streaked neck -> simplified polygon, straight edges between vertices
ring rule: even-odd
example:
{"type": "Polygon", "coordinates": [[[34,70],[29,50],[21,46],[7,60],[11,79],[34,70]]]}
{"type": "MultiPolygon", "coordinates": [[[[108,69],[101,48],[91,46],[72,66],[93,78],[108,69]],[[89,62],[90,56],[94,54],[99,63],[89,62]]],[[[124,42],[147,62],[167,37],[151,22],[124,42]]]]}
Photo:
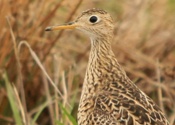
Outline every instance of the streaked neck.
{"type": "Polygon", "coordinates": [[[106,56],[110,55],[112,54],[113,56],[112,48],[111,50],[111,45],[112,37],[108,36],[109,37],[100,37],[90,38],[91,40],[91,49],[90,56],[96,55],[105,57],[106,56]]]}

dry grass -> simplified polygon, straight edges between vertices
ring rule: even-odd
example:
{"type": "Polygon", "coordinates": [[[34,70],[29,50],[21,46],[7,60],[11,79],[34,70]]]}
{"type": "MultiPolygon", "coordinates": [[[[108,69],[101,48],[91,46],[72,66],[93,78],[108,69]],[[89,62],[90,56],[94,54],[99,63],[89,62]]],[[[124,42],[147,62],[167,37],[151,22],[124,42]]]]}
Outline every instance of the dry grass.
{"type": "Polygon", "coordinates": [[[56,123],[72,124],[72,116],[76,117],[77,108],[86,67],[90,45],[89,39],[83,34],[78,31],[64,31],[48,33],[44,32],[45,27],[50,25],[61,24],[72,20],[84,10],[95,7],[104,9],[111,13],[115,23],[115,36],[112,47],[120,64],[122,65],[131,79],[160,106],[165,113],[171,125],[175,124],[175,37],[175,10],[175,3],[171,0],[147,0],[143,1],[139,0],[127,1],[111,0],[110,2],[106,0],[102,2],[99,0],[88,1],[78,0],[71,2],[68,0],[54,0],[44,1],[18,0],[14,1],[0,0],[0,7],[0,81],[0,124],[6,124],[11,125],[16,122],[11,109],[5,81],[2,76],[6,71],[10,82],[15,84],[17,91],[15,95],[20,98],[15,102],[20,104],[18,108],[22,110],[22,121],[29,125],[33,124],[52,125],[56,123]],[[19,53],[17,49],[19,42],[25,39],[37,55],[42,63],[38,65],[33,55],[31,55],[29,49],[22,45],[19,53]],[[45,69],[58,89],[58,90],[51,85],[44,71],[45,69]],[[6,17],[8,17],[11,28],[8,27],[6,17]],[[59,90],[63,97],[56,92],[59,90]],[[68,116],[67,112],[72,114],[68,116]],[[44,69],[40,69],[44,65],[44,69]]]}

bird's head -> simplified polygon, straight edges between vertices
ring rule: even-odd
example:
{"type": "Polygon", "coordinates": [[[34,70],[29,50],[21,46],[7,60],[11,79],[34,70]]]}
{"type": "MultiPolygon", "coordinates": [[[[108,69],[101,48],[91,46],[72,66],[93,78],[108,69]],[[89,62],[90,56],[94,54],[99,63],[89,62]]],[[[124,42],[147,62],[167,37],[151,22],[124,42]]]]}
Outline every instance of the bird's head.
{"type": "Polygon", "coordinates": [[[114,27],[113,22],[111,17],[106,11],[99,9],[89,9],[91,10],[84,11],[75,21],[67,23],[68,24],[54,26],[48,27],[47,26],[46,31],[58,30],[65,29],[78,29],[82,31],[87,34],[88,34],[88,36],[92,38],[93,37],[102,37],[108,35],[108,36],[113,34],[113,29],[114,27]]]}

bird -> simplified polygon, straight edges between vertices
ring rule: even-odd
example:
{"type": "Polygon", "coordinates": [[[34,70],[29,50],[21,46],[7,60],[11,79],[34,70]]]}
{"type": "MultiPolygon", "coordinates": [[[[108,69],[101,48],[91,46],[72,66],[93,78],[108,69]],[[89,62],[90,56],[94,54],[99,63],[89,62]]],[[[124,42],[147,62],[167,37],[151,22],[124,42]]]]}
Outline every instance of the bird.
{"type": "Polygon", "coordinates": [[[81,94],[78,110],[77,117],[78,125],[170,125],[164,114],[155,102],[136,86],[130,79],[122,67],[118,62],[112,50],[111,44],[113,40],[114,36],[114,25],[113,20],[109,13],[101,9],[93,8],[82,12],[74,21],[61,25],[48,26],[45,30],[50,31],[66,29],[77,29],[83,32],[90,38],[91,44],[89,59],[86,71],[81,94]]]}

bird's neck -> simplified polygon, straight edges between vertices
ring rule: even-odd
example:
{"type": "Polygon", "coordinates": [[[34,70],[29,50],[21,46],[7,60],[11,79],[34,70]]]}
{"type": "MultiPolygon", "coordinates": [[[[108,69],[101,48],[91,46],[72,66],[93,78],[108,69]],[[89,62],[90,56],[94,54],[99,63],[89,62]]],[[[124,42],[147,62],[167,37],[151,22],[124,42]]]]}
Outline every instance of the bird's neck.
{"type": "Polygon", "coordinates": [[[101,38],[91,38],[91,48],[88,65],[87,69],[84,83],[86,87],[91,86],[91,85],[94,86],[94,84],[102,84],[102,82],[98,82],[104,78],[104,76],[109,75],[109,72],[115,72],[116,69],[117,71],[120,67],[117,61],[111,48],[111,42],[112,38],[110,37],[103,38],[105,37],[101,38]]]}
{"type": "Polygon", "coordinates": [[[108,83],[110,82],[105,80],[109,80],[114,81],[114,77],[116,82],[118,80],[122,77],[124,77],[126,76],[124,71],[118,63],[112,51],[111,46],[110,40],[112,40],[112,38],[108,38],[104,39],[100,38],[92,38],[91,41],[91,49],[90,53],[89,60],[84,81],[83,85],[83,89],[81,99],[80,104],[88,98],[95,96],[94,94],[98,93],[95,91],[100,91],[108,83]]]}
{"type": "Polygon", "coordinates": [[[114,55],[112,51],[111,46],[112,37],[98,37],[94,38],[91,38],[91,49],[89,59],[89,66],[94,64],[95,65],[94,63],[97,63],[97,61],[102,61],[103,59],[112,58],[114,57],[114,55]]]}

